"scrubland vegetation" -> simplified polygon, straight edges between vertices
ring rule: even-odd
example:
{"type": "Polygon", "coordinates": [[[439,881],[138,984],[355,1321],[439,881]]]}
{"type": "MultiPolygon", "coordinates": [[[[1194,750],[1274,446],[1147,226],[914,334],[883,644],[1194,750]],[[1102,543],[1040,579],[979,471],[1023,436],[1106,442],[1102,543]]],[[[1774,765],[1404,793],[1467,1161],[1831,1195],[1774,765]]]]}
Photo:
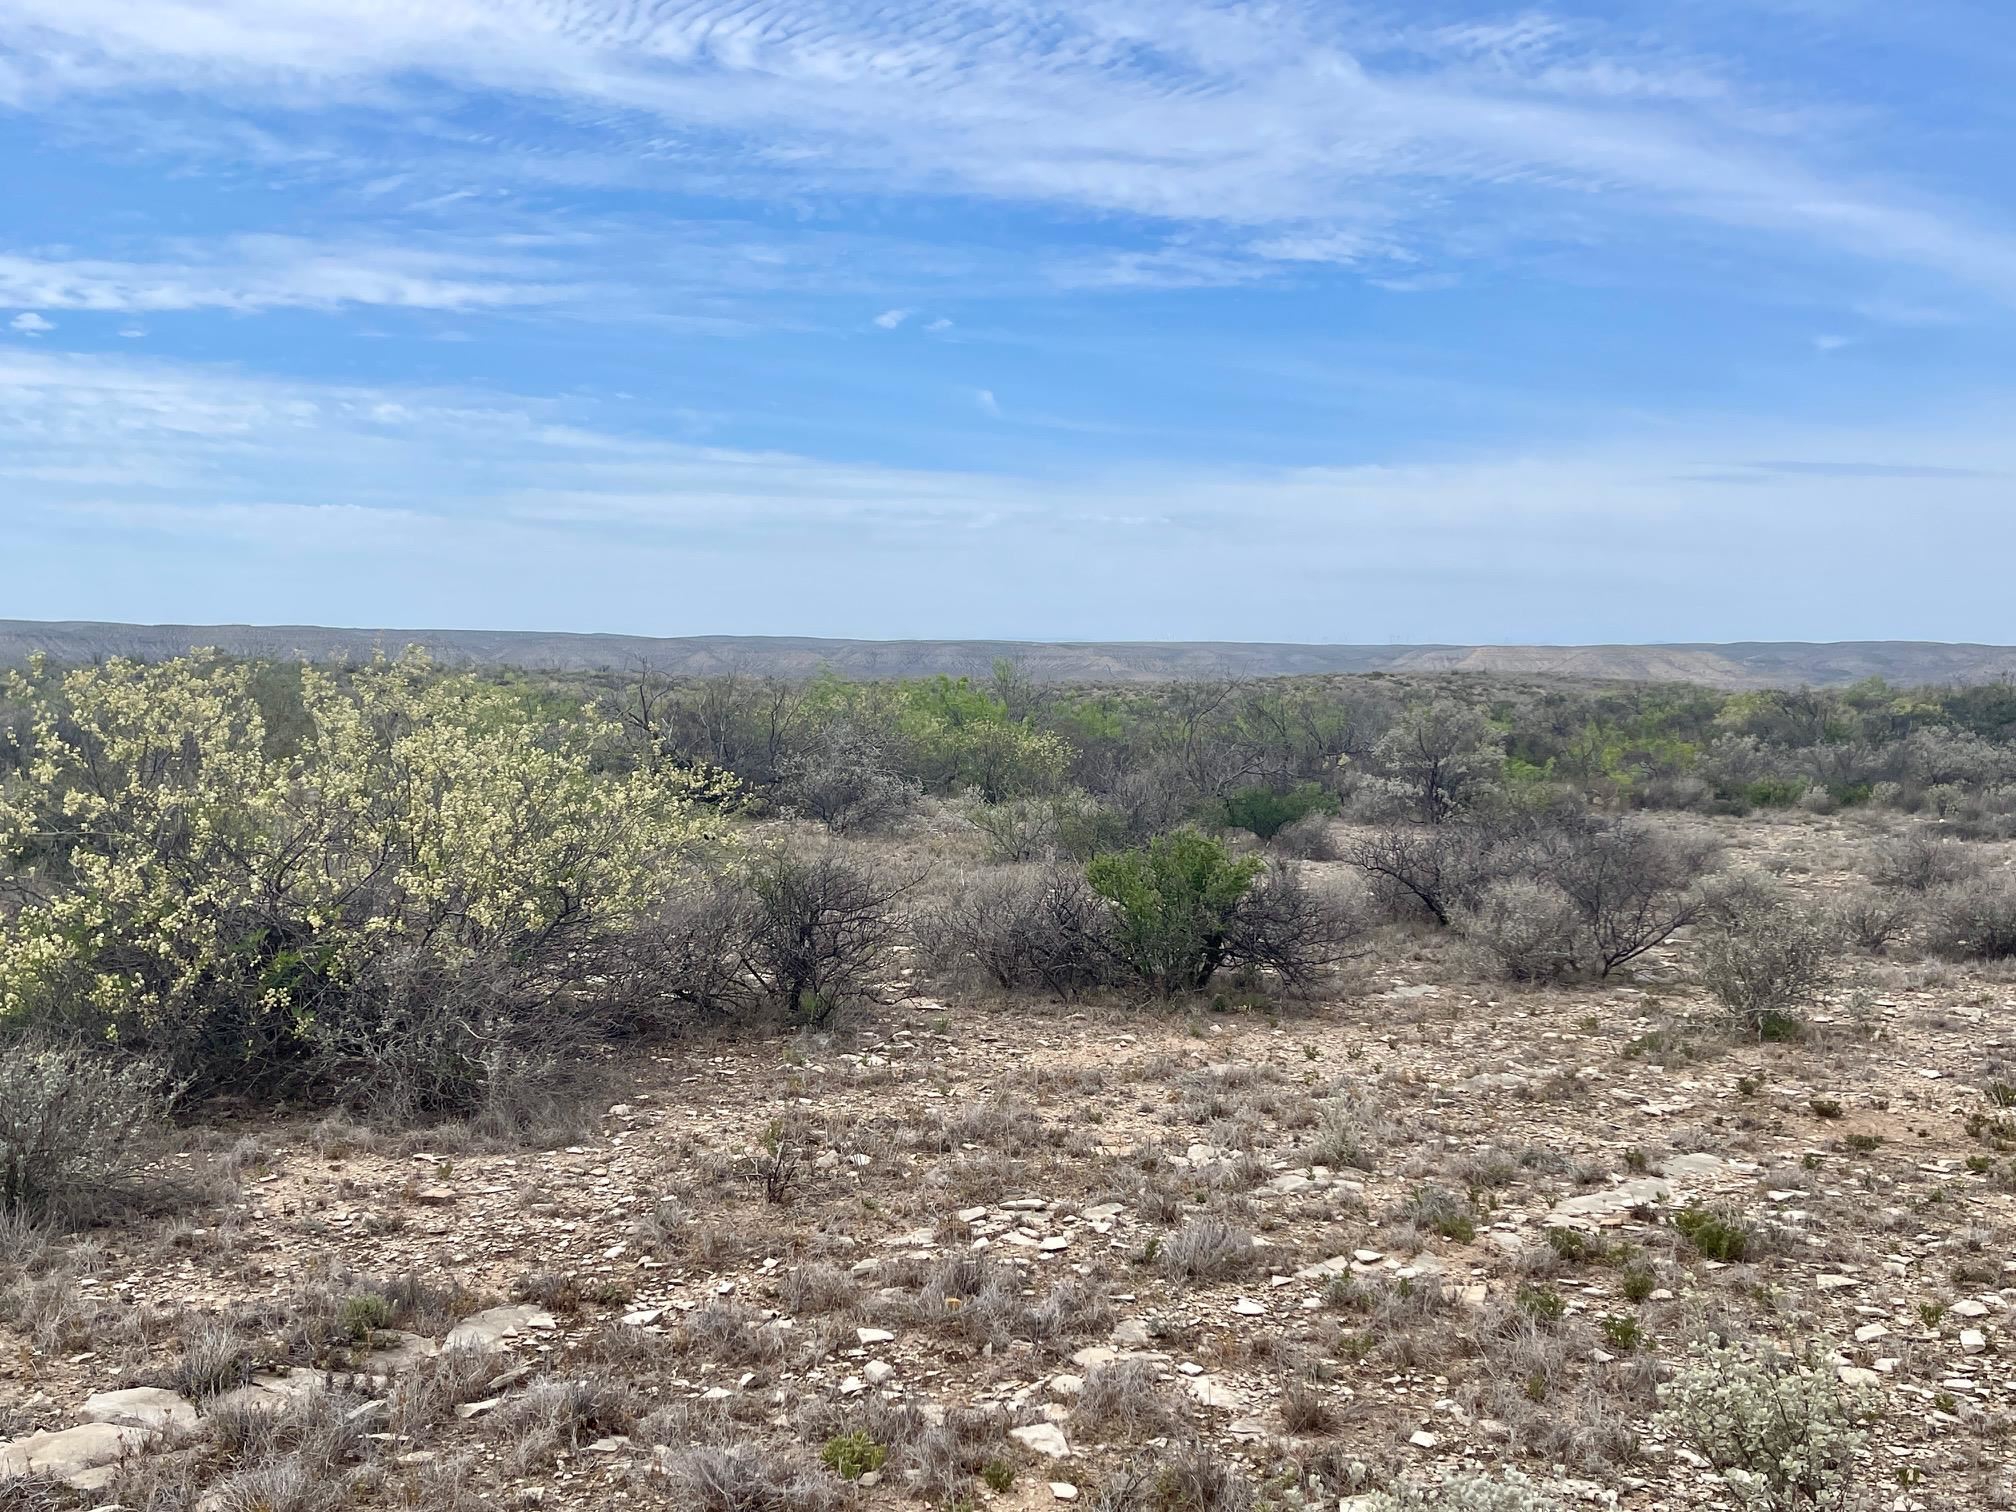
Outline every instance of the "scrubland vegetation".
{"type": "Polygon", "coordinates": [[[1383,676],[1103,689],[1036,685],[1005,664],[989,684],[470,675],[407,659],[325,668],[195,658],[19,674],[0,700],[0,1349],[0,1506],[319,1509],[350,1506],[1035,1507],[1073,1499],[1111,1512],[1717,1505],[1774,1509],[2010,1505],[2016,1236],[2016,689],[1771,692],[1383,676]],[[182,1405],[90,1407],[122,1439],[81,1475],[46,1473],[23,1446],[77,1421],[90,1393],[154,1389],[182,1405]]]}

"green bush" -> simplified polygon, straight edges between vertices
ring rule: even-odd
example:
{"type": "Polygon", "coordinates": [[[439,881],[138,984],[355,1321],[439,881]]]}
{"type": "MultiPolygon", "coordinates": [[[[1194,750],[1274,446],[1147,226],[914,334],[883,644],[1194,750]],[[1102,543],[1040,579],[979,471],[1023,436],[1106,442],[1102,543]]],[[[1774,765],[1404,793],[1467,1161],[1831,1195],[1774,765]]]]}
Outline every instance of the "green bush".
{"type": "Polygon", "coordinates": [[[1740,1262],[1750,1252],[1754,1236],[1749,1226],[1738,1216],[1696,1206],[1690,1206],[1673,1214],[1672,1224],[1704,1258],[1725,1263],[1740,1262]]]}
{"type": "Polygon", "coordinates": [[[1090,886],[1112,906],[1115,922],[1113,948],[1132,974],[1158,996],[1171,996],[1204,988],[1232,953],[1239,908],[1263,868],[1257,858],[1233,859],[1218,841],[1191,831],[1179,831],[1152,841],[1146,849],[1095,858],[1086,868],[1090,886]]]}
{"type": "Polygon", "coordinates": [[[1264,841],[1271,840],[1287,827],[1312,814],[1336,812],[1336,797],[1312,783],[1299,785],[1284,792],[1260,785],[1241,789],[1222,799],[1223,821],[1227,827],[1246,830],[1264,841]]]}
{"type": "Polygon", "coordinates": [[[857,1480],[866,1474],[880,1470],[887,1461],[888,1449],[868,1436],[865,1432],[857,1431],[827,1439],[821,1451],[821,1462],[844,1480],[857,1480]]]}

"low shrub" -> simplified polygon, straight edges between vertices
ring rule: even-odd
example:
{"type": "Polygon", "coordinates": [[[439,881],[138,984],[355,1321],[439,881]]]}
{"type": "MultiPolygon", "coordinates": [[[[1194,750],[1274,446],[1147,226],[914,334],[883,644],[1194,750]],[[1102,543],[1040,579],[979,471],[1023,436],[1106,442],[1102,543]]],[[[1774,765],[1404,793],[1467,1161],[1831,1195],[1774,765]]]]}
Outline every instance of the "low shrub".
{"type": "Polygon", "coordinates": [[[800,1023],[821,1025],[849,1006],[875,1001],[893,973],[893,951],[900,929],[894,906],[921,880],[913,875],[901,877],[852,861],[834,849],[803,855],[775,853],[752,864],[745,880],[751,903],[747,937],[740,943],[741,967],[764,998],[800,1023]]]}
{"type": "Polygon", "coordinates": [[[1921,829],[1878,843],[1871,856],[1868,871],[1871,880],[1879,887],[1921,894],[1971,880],[1981,874],[1984,866],[1977,853],[1961,842],[1921,829]]]}
{"type": "Polygon", "coordinates": [[[1732,1494],[1751,1512],[1843,1512],[1857,1505],[1855,1456],[1867,1439],[1861,1423],[1877,1409],[1874,1395],[1842,1386],[1827,1362],[1828,1350],[1815,1346],[1804,1356],[1783,1355],[1768,1346],[1742,1346],[1717,1342],[1694,1346],[1672,1380],[1660,1386],[1659,1426],[1694,1449],[1721,1471],[1732,1494]]]}
{"type": "Polygon", "coordinates": [[[2005,872],[1980,876],[1934,890],[1925,900],[1925,941],[1933,951],[1952,958],[1986,960],[2016,958],[2016,873],[2005,872]]]}
{"type": "Polygon", "coordinates": [[[1460,908],[1451,919],[1458,931],[1493,957],[1506,977],[1515,981],[1536,982],[1562,981],[1576,974],[1580,961],[1581,915],[1573,900],[1554,883],[1530,878],[1508,878],[1490,883],[1474,905],[1460,908]]]}
{"type": "Polygon", "coordinates": [[[105,1054],[30,1039],[0,1044],[0,1213],[73,1218],[127,1184],[146,1155],[146,1140],[165,1113],[169,1098],[158,1070],[143,1062],[110,1060],[105,1054]]]}
{"type": "Polygon", "coordinates": [[[1751,911],[1713,921],[1700,943],[1699,966],[1702,980],[1736,1025],[1762,1036],[1775,1020],[1793,1019],[1835,977],[1838,937],[1833,919],[1801,909],[1780,895],[1751,911]]]}
{"type": "Polygon", "coordinates": [[[1864,886],[1849,892],[1839,899],[1834,910],[1837,926],[1843,936],[1864,951],[1879,956],[1887,954],[1890,947],[1913,926],[1921,911],[1913,895],[1864,886]]]}
{"type": "Polygon", "coordinates": [[[1081,871],[1061,865],[991,869],[959,880],[939,903],[923,910],[915,927],[926,961],[938,972],[956,975],[974,969],[989,983],[1004,990],[1039,988],[1068,999],[1118,980],[1106,904],[1092,891],[1081,871]]]}
{"type": "Polygon", "coordinates": [[[1565,1503],[1544,1493],[1537,1484],[1518,1472],[1509,1470],[1496,1477],[1461,1474],[1436,1482],[1401,1480],[1389,1489],[1349,1501],[1355,1512],[1560,1512],[1565,1503]]]}

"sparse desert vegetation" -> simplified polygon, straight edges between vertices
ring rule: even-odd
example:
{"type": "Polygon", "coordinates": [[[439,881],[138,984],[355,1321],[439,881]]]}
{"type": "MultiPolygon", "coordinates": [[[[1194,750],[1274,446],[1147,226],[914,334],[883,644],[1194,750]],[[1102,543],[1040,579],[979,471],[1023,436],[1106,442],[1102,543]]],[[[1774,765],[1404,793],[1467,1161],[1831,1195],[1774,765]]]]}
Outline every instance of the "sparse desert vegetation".
{"type": "Polygon", "coordinates": [[[1091,687],[1039,684],[1007,664],[990,683],[468,674],[403,660],[310,667],[199,657],[17,675],[0,715],[0,1506],[204,1512],[637,1506],[746,1512],[899,1507],[1195,1512],[2010,1506],[2016,1499],[2016,696],[2007,687],[1783,693],[1496,678],[1336,678],[1091,687]]]}

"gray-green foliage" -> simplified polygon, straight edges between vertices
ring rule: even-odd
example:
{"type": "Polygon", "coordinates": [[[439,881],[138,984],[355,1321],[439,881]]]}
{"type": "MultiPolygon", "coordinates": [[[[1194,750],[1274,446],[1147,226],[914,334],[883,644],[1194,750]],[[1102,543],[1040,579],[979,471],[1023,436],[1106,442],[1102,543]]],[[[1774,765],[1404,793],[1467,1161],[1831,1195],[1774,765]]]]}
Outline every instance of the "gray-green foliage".
{"type": "Polygon", "coordinates": [[[1401,1482],[1387,1490],[1345,1502],[1352,1512],[1561,1512],[1561,1501],[1543,1492],[1537,1484],[1520,1473],[1508,1470],[1499,1476],[1459,1475],[1437,1482],[1401,1482]]]}
{"type": "Polygon", "coordinates": [[[1659,1427],[1701,1453],[1720,1471],[1735,1497],[1750,1512],[1844,1512],[1855,1505],[1856,1456],[1868,1437],[1860,1424],[1879,1408],[1873,1393],[1842,1385],[1826,1362],[1828,1351],[1815,1346],[1807,1356],[1782,1355],[1771,1347],[1708,1342],[1694,1346],[1672,1380],[1660,1387],[1659,1427]]]}
{"type": "Polygon", "coordinates": [[[1773,1019],[1793,1016],[1833,979],[1840,935],[1834,919],[1798,907],[1780,891],[1759,892],[1753,904],[1712,920],[1701,943],[1700,968],[1703,982],[1739,1026],[1761,1033],[1773,1019]]]}
{"type": "Polygon", "coordinates": [[[1510,877],[1489,884],[1476,903],[1452,914],[1452,922],[1463,935],[1492,955],[1508,978],[1518,981],[1559,981],[1575,975],[1580,965],[1581,916],[1573,900],[1554,882],[1528,877],[1510,877]]]}
{"type": "Polygon", "coordinates": [[[74,1048],[28,1040],[0,1045],[0,1212],[65,1213],[83,1206],[123,1181],[142,1157],[142,1138],[161,1118],[166,1102],[158,1071],[135,1061],[118,1062],[74,1048]]]}

